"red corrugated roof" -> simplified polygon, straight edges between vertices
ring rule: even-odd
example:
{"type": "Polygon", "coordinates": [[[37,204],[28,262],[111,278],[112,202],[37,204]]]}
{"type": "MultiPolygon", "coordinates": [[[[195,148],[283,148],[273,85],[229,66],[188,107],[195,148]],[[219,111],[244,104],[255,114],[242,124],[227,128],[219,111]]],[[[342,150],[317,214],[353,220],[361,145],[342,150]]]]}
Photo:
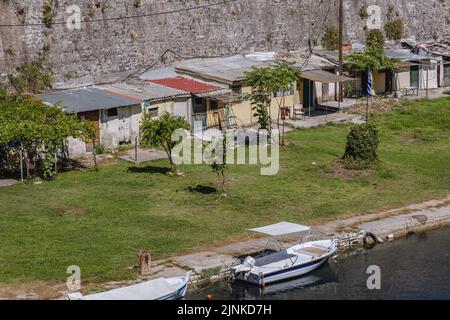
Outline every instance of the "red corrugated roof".
{"type": "Polygon", "coordinates": [[[180,90],[194,94],[201,94],[208,93],[214,91],[222,90],[222,87],[216,86],[201,82],[186,78],[180,77],[175,78],[170,78],[155,80],[148,80],[151,82],[166,86],[172,88],[180,90]]]}

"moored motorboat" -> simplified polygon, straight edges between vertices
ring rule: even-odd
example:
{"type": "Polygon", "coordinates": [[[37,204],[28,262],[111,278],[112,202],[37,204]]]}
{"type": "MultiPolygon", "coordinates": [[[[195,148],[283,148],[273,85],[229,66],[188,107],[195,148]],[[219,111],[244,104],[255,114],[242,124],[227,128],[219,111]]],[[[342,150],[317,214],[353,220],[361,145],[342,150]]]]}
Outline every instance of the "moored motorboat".
{"type": "Polygon", "coordinates": [[[123,287],[100,293],[83,296],[80,292],[68,294],[68,300],[177,300],[182,299],[185,297],[188,286],[191,273],[190,272],[185,275],[186,276],[169,278],[162,278],[149,281],[130,286],[123,287]]]}
{"type": "Polygon", "coordinates": [[[324,266],[312,272],[305,275],[284,281],[275,283],[262,287],[257,286],[241,281],[237,281],[231,287],[230,285],[232,291],[239,299],[254,298],[258,299],[262,297],[269,297],[273,295],[277,295],[284,294],[288,295],[302,289],[314,286],[315,287],[337,282],[337,276],[329,265],[324,265],[324,266]]]}
{"type": "MultiPolygon", "coordinates": [[[[238,266],[232,268],[233,278],[261,286],[294,278],[307,274],[315,270],[327,262],[330,257],[336,253],[339,241],[332,239],[301,243],[258,258],[247,257],[243,263],[238,266]]],[[[265,227],[249,230],[251,231],[275,237],[298,233],[309,232],[310,228],[306,226],[284,222],[265,227]]]]}

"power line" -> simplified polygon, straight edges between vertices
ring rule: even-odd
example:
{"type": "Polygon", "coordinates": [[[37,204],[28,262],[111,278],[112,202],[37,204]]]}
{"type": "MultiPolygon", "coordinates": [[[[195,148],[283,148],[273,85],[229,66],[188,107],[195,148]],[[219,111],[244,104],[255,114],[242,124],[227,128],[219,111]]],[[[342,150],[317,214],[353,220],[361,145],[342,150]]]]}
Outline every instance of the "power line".
{"type": "MultiPolygon", "coordinates": [[[[89,23],[93,23],[111,21],[116,21],[134,19],[138,18],[151,17],[171,14],[192,11],[212,7],[234,3],[241,0],[224,0],[218,2],[202,5],[195,6],[184,8],[158,12],[136,15],[116,17],[96,19],[86,20],[81,20],[80,22],[85,24],[89,23]]],[[[67,24],[67,21],[58,21],[47,24],[43,23],[15,24],[0,24],[0,27],[19,27],[40,26],[44,26],[63,25],[67,24]]]]}
{"type": "Polygon", "coordinates": [[[303,69],[309,62],[314,52],[315,47],[316,47],[318,42],[321,35],[321,33],[325,26],[328,21],[330,15],[332,4],[332,2],[330,1],[326,14],[321,27],[315,40],[313,40],[313,46],[311,46],[311,37],[309,40],[309,45],[310,45],[309,49],[309,53],[307,57],[303,63],[301,67],[303,69]]]}

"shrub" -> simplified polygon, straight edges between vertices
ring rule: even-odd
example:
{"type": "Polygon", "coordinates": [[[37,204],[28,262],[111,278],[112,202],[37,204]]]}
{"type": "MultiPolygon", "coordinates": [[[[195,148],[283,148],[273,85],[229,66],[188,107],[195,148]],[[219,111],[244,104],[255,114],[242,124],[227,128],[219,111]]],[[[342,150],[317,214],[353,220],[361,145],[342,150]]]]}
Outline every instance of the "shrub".
{"type": "Polygon", "coordinates": [[[337,29],[333,27],[328,27],[330,28],[327,28],[323,37],[321,41],[323,47],[328,50],[332,51],[340,49],[339,48],[339,33],[337,29]]]}
{"type": "Polygon", "coordinates": [[[386,35],[389,40],[398,40],[402,39],[404,32],[404,24],[402,20],[400,19],[395,19],[397,20],[390,21],[386,23],[385,28],[386,35]]]}
{"type": "Polygon", "coordinates": [[[106,149],[104,145],[102,144],[96,144],[95,147],[95,152],[97,155],[101,155],[105,153],[106,149]]]}
{"type": "Polygon", "coordinates": [[[348,169],[355,169],[359,170],[366,169],[378,161],[378,156],[377,151],[379,143],[378,129],[373,125],[368,125],[364,124],[352,127],[347,138],[347,143],[345,153],[342,159],[343,165],[348,169]]]}
{"type": "Polygon", "coordinates": [[[361,19],[366,19],[370,16],[369,15],[367,11],[367,8],[364,4],[359,10],[359,15],[361,19]]]}
{"type": "Polygon", "coordinates": [[[372,48],[382,48],[384,47],[385,39],[384,35],[382,31],[378,29],[374,29],[369,31],[366,42],[367,47],[372,48]]]}
{"type": "Polygon", "coordinates": [[[12,87],[19,93],[29,92],[34,93],[40,93],[45,89],[50,87],[53,81],[53,77],[51,68],[45,64],[44,56],[40,55],[35,58],[20,65],[16,69],[16,74],[8,74],[8,79],[12,87]]]}
{"type": "Polygon", "coordinates": [[[44,24],[47,28],[50,28],[51,27],[53,22],[53,18],[55,17],[55,13],[53,11],[54,0],[46,0],[46,1],[44,4],[43,11],[43,15],[42,20],[44,24]]]}

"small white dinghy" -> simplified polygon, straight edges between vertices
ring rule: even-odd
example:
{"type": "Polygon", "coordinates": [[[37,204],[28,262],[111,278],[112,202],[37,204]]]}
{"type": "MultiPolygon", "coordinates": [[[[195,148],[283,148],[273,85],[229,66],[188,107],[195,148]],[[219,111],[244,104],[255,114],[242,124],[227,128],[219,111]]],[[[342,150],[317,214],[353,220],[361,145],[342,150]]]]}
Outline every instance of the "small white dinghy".
{"type": "Polygon", "coordinates": [[[162,278],[145,282],[130,286],[115,289],[105,292],[83,296],[80,292],[68,294],[68,300],[177,300],[182,299],[185,297],[191,273],[189,271],[184,277],[162,278]]]}
{"type": "MultiPolygon", "coordinates": [[[[238,266],[232,268],[233,278],[261,286],[301,276],[311,272],[315,270],[327,262],[330,257],[337,251],[338,241],[333,239],[302,243],[256,259],[252,257],[247,257],[245,261],[238,266]]],[[[310,227],[286,222],[282,222],[271,226],[248,230],[270,236],[282,244],[276,237],[299,233],[310,232],[310,227]]]]}

